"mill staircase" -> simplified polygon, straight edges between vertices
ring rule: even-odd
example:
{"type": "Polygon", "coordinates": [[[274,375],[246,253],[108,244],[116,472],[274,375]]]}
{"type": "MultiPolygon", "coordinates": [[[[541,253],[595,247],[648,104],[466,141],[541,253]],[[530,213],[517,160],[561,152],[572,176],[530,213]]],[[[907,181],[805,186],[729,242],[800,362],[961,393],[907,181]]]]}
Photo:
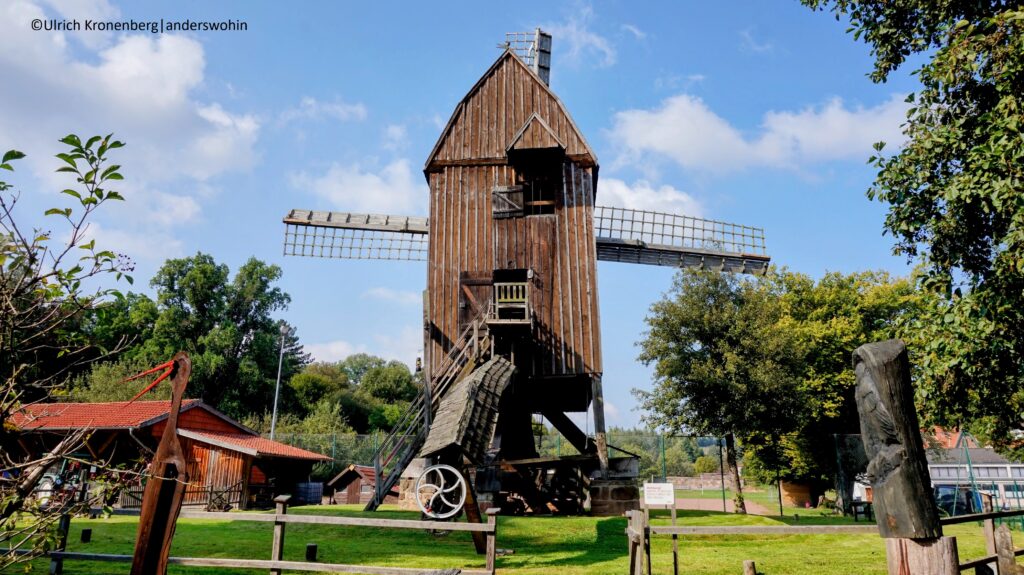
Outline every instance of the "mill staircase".
{"type": "Polygon", "coordinates": [[[458,338],[432,379],[429,406],[424,392],[413,401],[405,415],[381,443],[373,457],[373,465],[376,476],[374,495],[364,508],[368,511],[375,511],[383,502],[386,496],[398,483],[402,473],[420,450],[429,432],[425,410],[430,409],[431,420],[444,394],[491,356],[491,341],[486,322],[486,314],[482,314],[469,325],[458,338]]]}

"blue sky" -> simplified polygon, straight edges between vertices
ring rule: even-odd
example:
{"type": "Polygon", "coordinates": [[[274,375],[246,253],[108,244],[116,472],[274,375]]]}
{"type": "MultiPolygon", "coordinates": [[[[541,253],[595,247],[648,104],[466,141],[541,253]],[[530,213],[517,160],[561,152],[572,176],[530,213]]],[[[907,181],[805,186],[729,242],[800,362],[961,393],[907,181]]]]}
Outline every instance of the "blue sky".
{"type": "MultiPolygon", "coordinates": [[[[24,219],[61,201],[57,192],[69,184],[53,171],[60,136],[113,132],[129,146],[120,152],[126,202],[106,211],[91,230],[100,245],[128,253],[136,262],[136,286],[143,288],[164,259],[206,252],[235,269],[251,256],[280,265],[292,304],[284,316],[317,359],[332,360],[360,350],[412,363],[421,349],[419,293],[425,286],[425,264],[283,258],[281,217],[291,208],[425,215],[426,186],[421,166],[457,102],[498,56],[505,33],[542,27],[553,34],[552,85],[595,150],[601,164],[598,204],[671,211],[764,227],[772,261],[819,278],[825,271],[884,269],[904,275],[909,269],[881,233],[885,208],[863,196],[874,175],[867,163],[874,140],[899,145],[905,95],[915,87],[909,74],[895,74],[886,85],[874,85],[865,77],[872,64],[868,48],[845,33],[846,24],[790,1],[425,3],[405,2],[116,2],[112,0],[0,0],[0,149],[18,148],[30,155],[9,180],[23,192],[19,212],[24,219]],[[245,21],[247,31],[166,34],[32,31],[32,19],[245,21]]],[[[605,263],[598,269],[609,425],[632,426],[641,417],[628,390],[650,386],[650,370],[634,361],[647,309],[671,285],[672,269],[605,263]]]]}

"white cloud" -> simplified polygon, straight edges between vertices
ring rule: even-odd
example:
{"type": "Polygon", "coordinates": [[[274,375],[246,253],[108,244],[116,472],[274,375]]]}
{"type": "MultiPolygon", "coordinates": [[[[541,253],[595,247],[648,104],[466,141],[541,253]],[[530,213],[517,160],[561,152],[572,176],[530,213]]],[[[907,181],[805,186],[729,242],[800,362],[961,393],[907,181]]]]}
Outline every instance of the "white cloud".
{"type": "Polygon", "coordinates": [[[870,108],[858,107],[847,108],[839,97],[831,99],[820,106],[811,106],[799,111],[771,111],[765,114],[758,134],[749,136],[715,113],[699,97],[683,94],[666,99],[655,109],[626,110],[615,114],[610,137],[622,150],[616,164],[637,161],[649,153],[669,159],[688,169],[718,172],[755,166],[795,169],[809,163],[845,159],[863,160],[870,154],[872,143],[881,140],[892,144],[903,142],[900,126],[905,116],[906,105],[902,95],[893,95],[889,100],[870,108]]]}
{"type": "MultiPolygon", "coordinates": [[[[103,20],[117,20],[120,16],[120,11],[106,0],[44,0],[45,4],[49,6],[63,18],[82,21],[86,19],[103,20]]],[[[88,48],[99,48],[108,43],[113,36],[113,32],[103,32],[95,31],[87,34],[76,34],[72,37],[88,48]]]]}
{"type": "Polygon", "coordinates": [[[384,136],[384,148],[392,150],[400,150],[406,148],[409,141],[406,126],[398,124],[391,124],[385,127],[384,136]]]}
{"type": "Polygon", "coordinates": [[[357,353],[366,353],[367,349],[365,345],[355,345],[347,341],[341,340],[312,344],[304,344],[304,350],[312,356],[314,361],[321,362],[336,362],[344,359],[350,355],[357,353]]]}
{"type": "Polygon", "coordinates": [[[601,180],[600,186],[598,190],[600,205],[619,207],[630,209],[665,212],[693,217],[701,217],[703,213],[702,206],[691,196],[669,185],[662,185],[655,187],[645,180],[639,180],[630,185],[620,179],[606,178],[601,180]]]}
{"type": "Polygon", "coordinates": [[[598,67],[608,67],[614,65],[617,60],[617,52],[611,41],[590,29],[594,18],[593,9],[588,5],[581,5],[573,9],[567,21],[560,23],[548,24],[541,27],[552,34],[554,44],[553,51],[556,57],[577,65],[584,60],[592,60],[598,67]],[[561,47],[563,44],[568,47],[564,51],[561,47]]]}
{"type": "Polygon", "coordinates": [[[757,53],[765,53],[773,51],[774,47],[772,43],[767,41],[760,42],[754,38],[752,28],[739,31],[739,35],[741,39],[741,48],[745,50],[757,53]]]}
{"type": "Polygon", "coordinates": [[[199,100],[196,94],[205,81],[206,57],[202,43],[191,37],[169,34],[106,34],[95,32],[42,33],[32,31],[28,23],[34,18],[119,19],[121,13],[106,0],[15,0],[0,3],[0,77],[5,82],[0,94],[0,148],[17,147],[30,155],[24,164],[43,189],[58,190],[68,186],[66,174],[55,174],[52,155],[64,147],[55,141],[70,132],[85,136],[112,132],[128,146],[110,154],[127,179],[115,188],[124,194],[128,202],[111,204],[95,232],[108,246],[140,259],[180,254],[181,234],[173,229],[197,219],[203,194],[197,190],[212,189],[207,180],[228,172],[248,170],[256,161],[260,122],[256,116],[230,111],[217,102],[199,100]]]}
{"type": "Polygon", "coordinates": [[[400,290],[396,290],[385,287],[374,287],[364,292],[361,296],[362,298],[380,300],[395,303],[401,305],[418,305],[422,303],[422,297],[420,293],[414,291],[400,290]]]}
{"type": "Polygon", "coordinates": [[[125,254],[134,261],[145,261],[159,264],[167,259],[184,255],[182,242],[172,234],[162,230],[134,228],[113,228],[97,222],[89,223],[83,238],[85,242],[95,238],[97,249],[103,249],[125,254]]]}
{"type": "Polygon", "coordinates": [[[309,191],[329,201],[332,207],[344,211],[364,213],[409,214],[422,212],[427,200],[428,188],[419,175],[413,173],[408,160],[398,158],[377,171],[367,170],[358,164],[348,165],[333,164],[321,176],[312,176],[304,172],[290,176],[290,185],[297,190],[309,191]]]}
{"type": "Polygon", "coordinates": [[[315,361],[333,362],[341,360],[354,353],[366,353],[378,356],[388,360],[397,360],[405,363],[412,367],[422,352],[423,340],[422,330],[412,326],[405,326],[400,331],[398,336],[376,334],[370,337],[370,342],[357,344],[344,340],[336,340],[327,342],[304,345],[305,351],[311,354],[315,361]]]}
{"type": "Polygon", "coordinates": [[[253,115],[233,115],[227,112],[218,104],[197,108],[197,114],[209,123],[212,129],[198,137],[192,144],[190,157],[185,167],[196,179],[204,180],[225,170],[247,170],[253,166],[257,158],[254,149],[258,136],[260,126],[258,121],[253,115]]]}
{"type": "Polygon", "coordinates": [[[308,96],[302,98],[299,105],[288,109],[281,113],[279,120],[283,125],[297,120],[317,120],[326,118],[344,122],[364,120],[367,116],[366,107],[360,103],[351,104],[337,99],[332,102],[323,102],[308,96]]]}
{"type": "Polygon", "coordinates": [[[645,32],[636,26],[631,24],[624,24],[620,27],[626,31],[633,35],[635,39],[640,40],[646,39],[647,35],[645,32]]]}

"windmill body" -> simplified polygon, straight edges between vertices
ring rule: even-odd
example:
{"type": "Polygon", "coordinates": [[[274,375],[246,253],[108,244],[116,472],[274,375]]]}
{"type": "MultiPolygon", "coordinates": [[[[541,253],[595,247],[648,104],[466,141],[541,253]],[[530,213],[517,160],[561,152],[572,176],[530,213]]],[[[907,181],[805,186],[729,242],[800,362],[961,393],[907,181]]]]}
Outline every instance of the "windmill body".
{"type": "Polygon", "coordinates": [[[475,475],[477,492],[497,500],[514,493],[530,509],[580,506],[590,479],[635,474],[635,458],[609,459],[604,430],[597,260],[676,266],[700,266],[751,273],[763,271],[768,263],[761,229],[677,215],[595,206],[598,187],[598,159],[560,100],[548,87],[551,38],[539,30],[518,54],[514,40],[459,103],[423,168],[429,187],[428,218],[292,210],[286,218],[285,254],[339,258],[427,260],[423,315],[425,391],[377,455],[380,499],[415,455],[479,466],[475,475]],[[581,454],[573,458],[540,458],[536,450],[532,422],[538,413],[555,426],[581,454]],[[593,436],[576,426],[567,414],[593,408],[593,436]],[[515,369],[502,369],[500,378],[481,372],[500,356],[515,369]],[[457,393],[477,408],[456,408],[448,393],[457,393]]]}

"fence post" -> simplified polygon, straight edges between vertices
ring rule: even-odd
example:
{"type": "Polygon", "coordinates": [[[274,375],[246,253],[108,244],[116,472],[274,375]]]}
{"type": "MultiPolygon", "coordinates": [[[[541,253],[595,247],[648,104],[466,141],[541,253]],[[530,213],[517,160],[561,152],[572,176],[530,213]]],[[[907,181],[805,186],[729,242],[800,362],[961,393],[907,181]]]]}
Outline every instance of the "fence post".
{"type": "MultiPolygon", "coordinates": [[[[993,519],[989,518],[984,520],[983,525],[983,533],[985,538],[986,552],[989,555],[997,555],[995,524],[993,519]]],[[[992,496],[983,492],[981,495],[982,503],[982,510],[985,514],[993,512],[992,496]]],[[[987,564],[994,572],[998,572],[996,568],[996,563],[987,564]]]]}
{"type": "MultiPolygon", "coordinates": [[[[283,557],[283,552],[285,532],[285,523],[276,518],[274,525],[271,560],[274,561],[281,561],[283,557]]],[[[286,515],[288,503],[291,497],[290,495],[281,495],[274,499],[276,506],[276,515],[286,515]]],[[[270,569],[270,575],[281,575],[281,569],[270,569]]]]}
{"type": "Polygon", "coordinates": [[[496,569],[496,544],[497,516],[501,508],[490,508],[485,512],[488,517],[487,523],[490,528],[486,535],[486,570],[493,574],[496,569]]]}
{"type": "MultiPolygon", "coordinates": [[[[65,513],[60,516],[58,527],[58,543],[55,551],[62,552],[66,550],[71,518],[70,514],[65,513]]],[[[62,556],[51,557],[49,572],[50,575],[61,575],[63,571],[63,560],[62,556]]]]}
{"type": "Polygon", "coordinates": [[[1016,564],[1015,552],[1010,531],[1008,526],[1004,524],[999,526],[995,533],[995,537],[998,571],[1000,575],[1014,574],[1018,572],[1016,564]]]}
{"type": "Polygon", "coordinates": [[[627,530],[630,564],[630,575],[642,575],[643,568],[642,533],[638,519],[640,512],[636,510],[632,510],[625,512],[628,519],[628,526],[627,530]]]}

